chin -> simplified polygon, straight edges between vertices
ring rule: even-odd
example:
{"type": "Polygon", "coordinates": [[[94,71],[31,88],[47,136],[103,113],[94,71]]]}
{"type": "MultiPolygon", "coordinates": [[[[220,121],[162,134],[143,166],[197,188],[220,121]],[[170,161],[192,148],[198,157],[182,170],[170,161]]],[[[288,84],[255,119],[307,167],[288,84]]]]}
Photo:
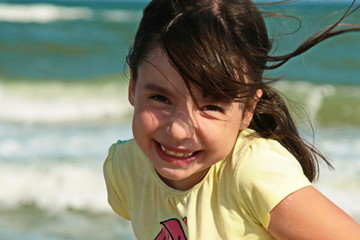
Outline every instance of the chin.
{"type": "Polygon", "coordinates": [[[165,169],[163,168],[159,169],[155,168],[158,174],[163,178],[170,179],[168,180],[180,181],[186,179],[192,175],[188,176],[190,175],[182,172],[184,171],[181,169],[165,169]]]}

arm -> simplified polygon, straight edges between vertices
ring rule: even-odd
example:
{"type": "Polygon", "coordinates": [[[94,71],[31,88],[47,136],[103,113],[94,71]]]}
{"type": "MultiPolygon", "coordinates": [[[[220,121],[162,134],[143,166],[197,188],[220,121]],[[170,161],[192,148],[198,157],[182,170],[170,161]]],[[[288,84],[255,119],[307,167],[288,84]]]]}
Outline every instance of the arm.
{"type": "Polygon", "coordinates": [[[313,187],[309,186],[301,189],[289,195],[276,206],[270,213],[270,222],[268,230],[276,239],[283,240],[287,239],[292,240],[302,239],[303,240],[344,240],[360,240],[360,225],[348,215],[313,187]]]}
{"type": "Polygon", "coordinates": [[[115,153],[117,146],[116,144],[113,144],[109,150],[109,153],[104,163],[103,168],[104,175],[106,186],[108,197],[108,201],[113,210],[119,215],[128,220],[130,219],[127,209],[127,203],[124,199],[121,186],[118,184],[122,182],[116,180],[120,177],[116,177],[116,172],[119,168],[118,167],[119,163],[117,158],[115,157],[115,153]],[[117,170],[114,170],[114,166],[115,168],[117,170]]]}

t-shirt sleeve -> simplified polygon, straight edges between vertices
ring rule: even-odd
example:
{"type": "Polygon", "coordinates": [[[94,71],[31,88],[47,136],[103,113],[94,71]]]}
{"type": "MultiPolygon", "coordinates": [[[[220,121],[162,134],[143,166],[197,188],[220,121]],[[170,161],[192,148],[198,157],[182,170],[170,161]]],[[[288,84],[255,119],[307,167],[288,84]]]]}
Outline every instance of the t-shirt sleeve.
{"type": "Polygon", "coordinates": [[[130,220],[130,218],[127,209],[127,202],[125,201],[124,194],[122,194],[121,189],[119,185],[119,181],[117,181],[116,175],[117,175],[115,171],[117,170],[115,157],[117,144],[113,144],[109,150],[109,152],[108,156],[105,161],[103,171],[104,169],[104,175],[107,189],[108,197],[108,201],[113,210],[119,215],[125,218],[126,219],[130,220]]]}
{"type": "Polygon", "coordinates": [[[235,174],[238,180],[236,185],[239,195],[240,203],[247,213],[253,220],[267,229],[270,222],[270,211],[285,198],[292,193],[304,187],[312,185],[304,174],[300,163],[279,143],[273,140],[260,139],[255,141],[247,147],[241,155],[235,174]]]}

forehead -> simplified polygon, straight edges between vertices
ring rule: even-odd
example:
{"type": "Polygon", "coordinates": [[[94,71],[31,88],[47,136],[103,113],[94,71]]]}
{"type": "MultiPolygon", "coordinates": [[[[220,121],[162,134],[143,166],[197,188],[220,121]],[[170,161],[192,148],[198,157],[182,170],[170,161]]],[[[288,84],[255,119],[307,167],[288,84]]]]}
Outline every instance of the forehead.
{"type": "Polygon", "coordinates": [[[167,55],[164,51],[164,50],[158,47],[153,49],[148,53],[140,66],[140,67],[144,65],[144,67],[148,68],[151,67],[156,69],[160,71],[161,70],[170,70],[170,68],[174,68],[170,62],[167,55]]]}
{"type": "Polygon", "coordinates": [[[139,68],[139,75],[143,77],[151,77],[150,74],[154,76],[157,76],[157,78],[166,79],[170,84],[176,82],[180,82],[184,83],[184,79],[168,58],[166,53],[160,48],[156,48],[152,50],[151,50],[143,61],[139,68]]]}
{"type": "Polygon", "coordinates": [[[142,63],[139,67],[139,72],[138,77],[141,79],[148,79],[165,84],[165,82],[172,85],[181,83],[185,85],[183,78],[170,62],[165,52],[160,48],[156,48],[151,50],[142,63]]]}
{"type": "Polygon", "coordinates": [[[159,47],[157,47],[151,50],[147,54],[145,59],[148,61],[160,61],[164,60],[167,61],[167,57],[165,52],[159,47]]]}
{"type": "MultiPolygon", "coordinates": [[[[200,85],[195,84],[191,79],[186,81],[182,75],[171,62],[167,54],[164,49],[158,47],[153,49],[148,53],[143,61],[139,67],[138,75],[138,79],[142,82],[141,85],[148,86],[150,85],[145,83],[151,81],[151,82],[159,84],[163,87],[167,86],[175,90],[180,93],[184,94],[188,94],[193,95],[190,97],[197,102],[200,99],[216,99],[220,101],[227,102],[222,99],[219,99],[216,95],[212,95],[210,90],[206,89],[202,89],[200,85]]],[[[197,83],[203,82],[201,78],[198,78],[197,83]]]]}
{"type": "Polygon", "coordinates": [[[189,82],[189,89],[183,77],[171,63],[166,53],[160,48],[156,48],[149,52],[149,53],[142,63],[139,68],[139,72],[138,77],[141,82],[146,86],[151,86],[151,88],[151,89],[155,89],[152,86],[157,85],[158,90],[160,86],[165,89],[164,87],[169,87],[179,93],[187,95],[191,92],[198,97],[203,98],[208,98],[207,94],[201,90],[191,82],[189,82]],[[150,84],[148,83],[153,82],[150,84]]]}

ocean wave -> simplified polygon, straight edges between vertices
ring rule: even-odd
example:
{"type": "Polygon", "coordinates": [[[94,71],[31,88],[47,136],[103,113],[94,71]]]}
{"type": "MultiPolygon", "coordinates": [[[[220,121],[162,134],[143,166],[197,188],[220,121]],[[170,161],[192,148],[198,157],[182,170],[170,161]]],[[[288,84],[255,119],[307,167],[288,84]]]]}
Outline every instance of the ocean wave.
{"type": "Polygon", "coordinates": [[[27,165],[32,163],[53,165],[59,163],[70,162],[73,164],[82,164],[90,166],[98,163],[103,160],[110,145],[120,139],[128,139],[132,138],[131,126],[130,121],[124,122],[86,124],[82,123],[48,124],[42,124],[12,123],[0,122],[0,163],[7,162],[27,165]]]}
{"type": "MultiPolygon", "coordinates": [[[[131,123],[118,128],[116,124],[110,126],[94,127],[90,126],[81,128],[69,125],[26,125],[20,128],[18,124],[2,124],[0,126],[0,208],[14,210],[29,206],[34,206],[45,211],[54,212],[73,210],[100,213],[110,213],[111,211],[106,199],[106,191],[102,171],[102,164],[110,145],[118,139],[127,139],[131,130],[131,123]]],[[[354,127],[345,128],[341,127],[319,128],[316,133],[316,145],[333,163],[336,171],[329,171],[321,164],[320,181],[315,185],[328,197],[352,216],[360,220],[360,204],[354,204],[360,201],[360,163],[358,157],[360,153],[360,128],[354,127]]]]}
{"type": "Polygon", "coordinates": [[[142,13],[141,11],[137,11],[117,10],[107,10],[102,12],[101,17],[104,21],[113,22],[135,22],[139,21],[142,15],[142,13]]]}
{"type": "MultiPolygon", "coordinates": [[[[66,163],[50,166],[42,164],[28,166],[2,163],[0,166],[0,207],[10,209],[17,209],[23,206],[34,206],[45,211],[52,212],[62,212],[70,210],[84,211],[98,213],[109,213],[112,211],[107,201],[107,195],[101,165],[92,168],[84,165],[78,165],[66,163]]],[[[354,204],[360,201],[360,195],[358,177],[360,167],[359,162],[346,162],[347,166],[342,166],[338,161],[336,172],[328,172],[322,171],[321,181],[314,185],[329,198],[353,217],[360,217],[360,205],[354,204]]]]}
{"type": "Polygon", "coordinates": [[[28,5],[16,4],[0,4],[0,21],[13,22],[26,22],[47,23],[62,20],[76,20],[91,19],[93,16],[93,11],[86,7],[65,7],[48,4],[32,4],[28,5]]]}
{"type": "Polygon", "coordinates": [[[102,167],[94,168],[79,165],[67,164],[63,164],[51,166],[38,166],[34,165],[30,166],[6,164],[1,164],[0,171],[0,206],[10,209],[14,209],[28,205],[34,205],[41,209],[49,211],[65,211],[70,209],[79,210],[85,210],[95,212],[110,212],[111,210],[107,202],[107,198],[106,189],[102,173],[102,167]]]}
{"type": "Polygon", "coordinates": [[[14,122],[44,123],[79,122],[118,120],[130,115],[131,107],[127,99],[126,88],[122,87],[118,84],[107,84],[99,86],[80,85],[76,86],[69,86],[72,84],[60,83],[29,83],[23,84],[17,84],[9,86],[5,84],[0,85],[0,120],[14,122]]]}
{"type": "Polygon", "coordinates": [[[356,204],[360,202],[360,163],[354,155],[354,161],[348,161],[338,160],[333,162],[334,168],[335,166],[335,171],[331,171],[327,169],[321,169],[319,182],[314,185],[327,197],[333,202],[353,217],[358,221],[360,221],[360,204],[356,204]]]}
{"type": "Polygon", "coordinates": [[[136,11],[117,9],[119,10],[98,10],[83,6],[79,7],[67,7],[50,4],[0,4],[0,21],[6,22],[29,23],[49,23],[57,21],[91,20],[95,19],[97,20],[111,22],[131,22],[139,20],[142,14],[142,11],[136,11]]]}
{"type": "Polygon", "coordinates": [[[108,100],[96,100],[88,99],[78,100],[64,99],[44,100],[14,99],[8,98],[7,101],[0,104],[2,110],[0,113],[0,119],[6,121],[19,122],[42,123],[76,122],[102,121],[120,119],[127,115],[129,108],[123,104],[120,103],[118,99],[108,100]]]}
{"type": "Polygon", "coordinates": [[[360,89],[360,85],[341,85],[319,84],[314,84],[307,82],[300,82],[281,81],[274,86],[290,100],[290,110],[296,113],[294,116],[302,118],[300,119],[300,123],[309,118],[313,124],[323,126],[360,126],[360,105],[358,104],[360,101],[360,97],[359,93],[360,89]],[[306,114],[298,112],[299,107],[305,111],[306,114]]]}

